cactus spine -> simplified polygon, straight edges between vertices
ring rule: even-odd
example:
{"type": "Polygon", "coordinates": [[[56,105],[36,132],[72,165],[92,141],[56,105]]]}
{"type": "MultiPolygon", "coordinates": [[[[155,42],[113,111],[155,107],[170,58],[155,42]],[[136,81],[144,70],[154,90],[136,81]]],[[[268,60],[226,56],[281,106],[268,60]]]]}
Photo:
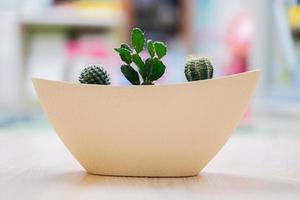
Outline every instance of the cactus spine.
{"type": "Polygon", "coordinates": [[[188,59],[185,65],[185,75],[188,81],[194,81],[199,80],[210,79],[213,77],[213,73],[214,69],[212,64],[208,58],[204,57],[192,57],[188,59]]]}
{"type": "Polygon", "coordinates": [[[109,75],[105,69],[100,66],[95,65],[91,65],[87,67],[81,72],[81,73],[79,77],[79,82],[83,84],[94,84],[109,85],[110,83],[110,79],[109,75]]]}

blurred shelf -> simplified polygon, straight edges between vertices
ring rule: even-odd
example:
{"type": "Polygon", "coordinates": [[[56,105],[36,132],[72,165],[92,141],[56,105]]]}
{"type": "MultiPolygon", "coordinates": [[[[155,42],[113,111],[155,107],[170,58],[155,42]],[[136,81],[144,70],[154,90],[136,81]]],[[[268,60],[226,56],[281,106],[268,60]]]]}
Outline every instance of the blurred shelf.
{"type": "Polygon", "coordinates": [[[114,12],[116,13],[111,13],[111,11],[103,10],[90,10],[68,9],[57,9],[53,8],[48,10],[29,12],[30,11],[24,12],[20,15],[20,23],[23,25],[35,25],[58,26],[74,26],[87,27],[108,28],[112,28],[120,26],[123,22],[122,13],[114,12]]]}

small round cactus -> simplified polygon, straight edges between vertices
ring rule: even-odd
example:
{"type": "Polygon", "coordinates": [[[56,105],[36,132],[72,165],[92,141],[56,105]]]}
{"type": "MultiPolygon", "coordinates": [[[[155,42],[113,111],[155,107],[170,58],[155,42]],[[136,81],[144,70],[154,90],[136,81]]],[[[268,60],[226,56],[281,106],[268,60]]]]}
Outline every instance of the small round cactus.
{"type": "Polygon", "coordinates": [[[79,82],[83,84],[94,84],[109,85],[110,83],[110,79],[109,75],[105,69],[100,66],[95,65],[91,65],[87,67],[81,72],[81,73],[79,77],[79,82]]]}
{"type": "Polygon", "coordinates": [[[188,81],[194,81],[199,80],[210,79],[213,77],[213,73],[214,69],[212,64],[208,58],[204,57],[192,57],[188,59],[185,65],[185,75],[188,81]]]}

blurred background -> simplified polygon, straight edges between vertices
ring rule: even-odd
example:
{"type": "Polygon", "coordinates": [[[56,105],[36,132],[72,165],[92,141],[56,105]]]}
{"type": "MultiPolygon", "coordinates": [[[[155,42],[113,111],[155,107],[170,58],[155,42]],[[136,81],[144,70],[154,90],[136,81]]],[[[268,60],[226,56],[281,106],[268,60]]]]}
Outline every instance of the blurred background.
{"type": "Polygon", "coordinates": [[[51,129],[44,115],[41,110],[32,86],[31,77],[37,77],[58,80],[77,82],[77,77],[84,66],[93,63],[98,63],[104,66],[112,76],[112,84],[117,85],[129,85],[120,72],[121,61],[113,49],[123,41],[129,41],[129,34],[132,27],[141,27],[146,33],[146,37],[151,39],[164,41],[168,46],[168,55],[163,59],[167,66],[167,72],[158,84],[186,82],[183,71],[186,56],[190,54],[204,55],[210,57],[216,69],[215,77],[238,73],[255,69],[261,69],[263,73],[256,96],[249,106],[238,131],[248,133],[270,133],[274,135],[279,131],[300,132],[300,1],[294,0],[174,0],[28,0],[0,0],[0,129],[51,129]]]}

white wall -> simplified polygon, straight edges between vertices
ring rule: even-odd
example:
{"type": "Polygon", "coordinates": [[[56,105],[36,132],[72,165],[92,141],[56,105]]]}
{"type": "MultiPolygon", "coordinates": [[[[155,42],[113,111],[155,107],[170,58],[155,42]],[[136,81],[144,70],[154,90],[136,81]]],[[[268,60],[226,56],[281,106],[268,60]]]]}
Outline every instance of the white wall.
{"type": "Polygon", "coordinates": [[[1,32],[0,39],[0,97],[0,110],[14,110],[20,108],[20,104],[21,90],[20,86],[22,75],[21,77],[20,62],[20,38],[19,36],[20,34],[17,15],[15,13],[8,11],[0,11],[0,34],[1,32]]]}

